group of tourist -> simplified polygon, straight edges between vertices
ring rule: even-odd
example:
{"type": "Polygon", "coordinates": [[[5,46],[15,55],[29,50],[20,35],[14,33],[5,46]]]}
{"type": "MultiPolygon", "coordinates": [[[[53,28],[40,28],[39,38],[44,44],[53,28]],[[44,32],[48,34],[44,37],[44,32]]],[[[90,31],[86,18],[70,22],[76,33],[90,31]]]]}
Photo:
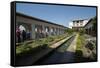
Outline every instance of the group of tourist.
{"type": "Polygon", "coordinates": [[[26,32],[26,30],[22,30],[18,28],[20,27],[16,27],[16,42],[18,43],[26,41],[24,40],[29,40],[30,38],[30,32],[26,32]]]}

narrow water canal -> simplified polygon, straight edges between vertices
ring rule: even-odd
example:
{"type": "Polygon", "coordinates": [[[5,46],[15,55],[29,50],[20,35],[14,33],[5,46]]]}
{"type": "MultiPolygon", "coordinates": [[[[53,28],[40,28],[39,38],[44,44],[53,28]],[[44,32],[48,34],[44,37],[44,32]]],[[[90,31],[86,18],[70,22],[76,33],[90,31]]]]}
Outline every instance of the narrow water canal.
{"type": "Polygon", "coordinates": [[[32,65],[42,65],[46,64],[44,65],[49,64],[53,64],[66,63],[73,62],[74,61],[73,56],[74,56],[72,52],[68,52],[66,51],[68,47],[69,45],[70,47],[70,45],[74,39],[76,37],[74,36],[68,40],[58,48],[53,51],[46,56],[42,58],[32,65]],[[72,57],[72,59],[68,59],[71,58],[72,57]]]}

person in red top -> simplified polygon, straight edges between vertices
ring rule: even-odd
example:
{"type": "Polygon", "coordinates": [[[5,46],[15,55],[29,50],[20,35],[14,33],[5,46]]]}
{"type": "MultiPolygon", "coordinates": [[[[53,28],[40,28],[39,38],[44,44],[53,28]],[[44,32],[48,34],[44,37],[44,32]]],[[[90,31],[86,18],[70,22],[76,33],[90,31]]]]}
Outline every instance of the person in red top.
{"type": "Polygon", "coordinates": [[[16,30],[16,34],[18,41],[18,43],[21,42],[21,36],[20,38],[21,33],[19,28],[17,26],[16,30]]]}

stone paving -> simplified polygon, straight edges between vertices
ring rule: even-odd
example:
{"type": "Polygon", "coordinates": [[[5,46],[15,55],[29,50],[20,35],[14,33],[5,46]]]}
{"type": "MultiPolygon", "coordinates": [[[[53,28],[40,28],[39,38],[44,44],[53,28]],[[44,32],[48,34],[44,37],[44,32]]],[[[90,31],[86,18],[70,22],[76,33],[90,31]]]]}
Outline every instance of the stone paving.
{"type": "Polygon", "coordinates": [[[67,50],[67,51],[72,52],[74,52],[75,54],[76,48],[76,44],[78,36],[78,33],[75,38],[70,45],[67,50]]]}

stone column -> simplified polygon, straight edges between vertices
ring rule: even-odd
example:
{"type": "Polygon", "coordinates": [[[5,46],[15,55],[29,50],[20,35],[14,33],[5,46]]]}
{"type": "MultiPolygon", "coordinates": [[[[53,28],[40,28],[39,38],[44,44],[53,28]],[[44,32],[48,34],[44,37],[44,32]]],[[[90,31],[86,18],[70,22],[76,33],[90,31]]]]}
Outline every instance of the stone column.
{"type": "Polygon", "coordinates": [[[42,25],[43,31],[42,29],[43,37],[46,37],[46,30],[44,25],[42,25]]]}
{"type": "Polygon", "coordinates": [[[33,39],[35,39],[35,24],[32,24],[31,26],[32,30],[31,37],[33,39]]]}

